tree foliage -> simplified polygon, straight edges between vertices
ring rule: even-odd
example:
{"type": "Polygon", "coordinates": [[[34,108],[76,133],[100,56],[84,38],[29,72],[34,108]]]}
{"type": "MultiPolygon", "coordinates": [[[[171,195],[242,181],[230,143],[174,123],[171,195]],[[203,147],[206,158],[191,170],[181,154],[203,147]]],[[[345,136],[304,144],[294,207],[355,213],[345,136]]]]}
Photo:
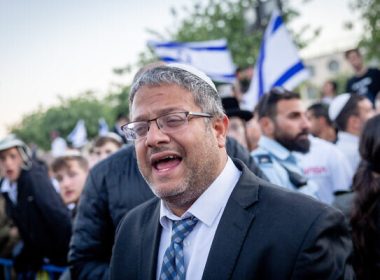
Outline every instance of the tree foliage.
{"type": "Polygon", "coordinates": [[[193,11],[189,11],[185,17],[179,28],[173,36],[173,40],[184,41],[196,41],[226,38],[233,57],[233,61],[238,65],[246,66],[254,63],[260,43],[261,35],[259,32],[250,32],[246,23],[244,13],[249,8],[253,9],[251,1],[238,1],[237,3],[230,1],[224,1],[220,2],[214,1],[210,1],[207,7],[203,9],[198,5],[195,6],[193,11]]]}
{"type": "MultiPolygon", "coordinates": [[[[117,113],[118,112],[114,109],[121,105],[118,101],[116,105],[96,98],[94,93],[90,92],[86,92],[76,97],[64,99],[60,98],[59,105],[51,107],[46,110],[40,109],[24,116],[21,122],[13,127],[12,132],[19,136],[28,143],[32,143],[36,144],[41,148],[45,150],[50,150],[50,132],[56,130],[60,133],[62,137],[66,137],[73,129],[80,118],[85,121],[88,137],[90,139],[98,135],[98,122],[99,118],[105,118],[108,124],[113,124],[117,113]]],[[[108,98],[112,99],[112,97],[107,97],[108,98]]]]}
{"type": "Polygon", "coordinates": [[[379,58],[380,33],[380,0],[353,0],[352,5],[353,10],[359,10],[362,19],[364,23],[364,32],[360,44],[360,46],[364,48],[369,59],[374,58],[379,58]]]}

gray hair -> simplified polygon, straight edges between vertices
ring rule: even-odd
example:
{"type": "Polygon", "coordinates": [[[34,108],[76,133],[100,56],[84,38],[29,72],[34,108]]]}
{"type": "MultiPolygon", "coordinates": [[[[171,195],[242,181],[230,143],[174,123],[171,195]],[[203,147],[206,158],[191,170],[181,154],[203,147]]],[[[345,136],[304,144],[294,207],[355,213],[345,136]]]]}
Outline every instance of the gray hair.
{"type": "Polygon", "coordinates": [[[155,67],[143,71],[139,71],[135,78],[130,90],[129,101],[131,106],[137,91],[144,86],[157,86],[174,84],[192,93],[195,103],[201,108],[202,112],[209,113],[215,117],[219,118],[224,116],[224,111],[222,106],[221,99],[217,92],[206,82],[193,74],[187,71],[174,67],[169,67],[164,65],[155,67]]]}

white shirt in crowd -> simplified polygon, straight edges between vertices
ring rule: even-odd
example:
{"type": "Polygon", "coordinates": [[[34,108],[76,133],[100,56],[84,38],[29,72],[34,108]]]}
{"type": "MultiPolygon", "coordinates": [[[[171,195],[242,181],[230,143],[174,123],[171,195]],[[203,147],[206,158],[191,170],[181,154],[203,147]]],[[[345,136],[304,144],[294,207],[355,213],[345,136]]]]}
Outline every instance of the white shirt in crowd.
{"type": "Polygon", "coordinates": [[[51,144],[51,152],[53,156],[53,157],[57,157],[61,156],[65,154],[67,148],[67,144],[65,140],[61,137],[58,137],[54,139],[51,144]]]}
{"type": "Polygon", "coordinates": [[[360,162],[361,158],[359,152],[359,142],[360,138],[357,136],[346,132],[340,131],[337,133],[338,140],[336,143],[336,147],[347,157],[348,161],[348,162],[351,166],[352,172],[351,177],[352,179],[360,162]]]}
{"type": "Polygon", "coordinates": [[[178,220],[186,218],[190,216],[194,216],[199,220],[193,230],[186,238],[183,245],[185,267],[187,267],[186,275],[186,279],[192,279],[196,280],[202,278],[203,273],[215,233],[228,200],[232,192],[240,177],[241,173],[234,164],[230,158],[228,158],[227,164],[221,173],[211,185],[194,203],[181,217],[176,216],[167,208],[165,203],[161,199],[160,218],[160,222],[162,226],[162,231],[159,250],[157,268],[157,279],[159,279],[164,254],[166,250],[170,245],[172,232],[172,220],[178,220]]]}
{"type": "Polygon", "coordinates": [[[307,154],[296,153],[300,165],[303,169],[304,173],[308,178],[313,180],[319,186],[318,191],[318,196],[321,201],[331,205],[334,199],[334,193],[337,191],[349,190],[351,186],[351,177],[352,171],[347,159],[339,149],[333,144],[322,139],[311,136],[309,138],[311,142],[310,150],[307,154]]]}

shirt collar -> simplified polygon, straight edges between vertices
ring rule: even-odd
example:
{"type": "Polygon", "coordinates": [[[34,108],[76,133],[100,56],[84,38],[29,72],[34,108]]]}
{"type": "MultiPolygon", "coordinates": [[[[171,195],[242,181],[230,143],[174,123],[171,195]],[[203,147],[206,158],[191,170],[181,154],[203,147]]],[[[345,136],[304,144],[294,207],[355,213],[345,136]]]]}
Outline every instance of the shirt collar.
{"type": "Polygon", "coordinates": [[[160,211],[160,223],[165,228],[170,228],[170,220],[179,220],[191,216],[195,216],[200,221],[209,227],[213,224],[219,213],[225,206],[230,195],[240,177],[241,173],[234,164],[232,160],[228,157],[227,162],[222,172],[215,180],[182,216],[179,217],[172,213],[163,200],[161,200],[160,211]]]}
{"type": "Polygon", "coordinates": [[[262,135],[259,140],[258,146],[270,152],[272,155],[281,160],[285,160],[292,156],[291,152],[276,141],[270,138],[263,135],[262,135]]]}
{"type": "Polygon", "coordinates": [[[12,182],[8,180],[10,179],[4,178],[1,185],[0,191],[3,193],[8,193],[14,190],[17,186],[17,182],[12,182]]]}

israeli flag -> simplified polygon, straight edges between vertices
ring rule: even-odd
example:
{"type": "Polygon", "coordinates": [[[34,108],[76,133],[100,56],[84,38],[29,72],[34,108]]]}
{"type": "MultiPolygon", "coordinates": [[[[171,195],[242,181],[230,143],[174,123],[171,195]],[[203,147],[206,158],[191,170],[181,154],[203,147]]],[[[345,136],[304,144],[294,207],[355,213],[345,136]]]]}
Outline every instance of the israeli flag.
{"type": "Polygon", "coordinates": [[[161,42],[149,41],[148,44],[153,50],[160,60],[167,62],[177,62],[191,65],[206,73],[212,80],[227,83],[232,83],[235,78],[235,69],[230,52],[228,48],[226,39],[221,39],[217,40],[214,40],[198,42],[161,42]]]}
{"type": "Polygon", "coordinates": [[[109,132],[109,128],[107,123],[104,118],[100,118],[98,121],[98,135],[101,136],[102,136],[108,133],[109,132]]]}
{"type": "Polygon", "coordinates": [[[272,14],[271,18],[264,35],[261,46],[252,81],[248,91],[243,97],[241,107],[248,110],[253,110],[255,105],[264,94],[274,87],[281,86],[289,90],[293,89],[303,81],[309,78],[310,75],[308,69],[304,65],[298,54],[298,51],[293,41],[284,24],[281,15],[277,9],[272,14]]]}
{"type": "Polygon", "coordinates": [[[67,138],[71,143],[74,148],[82,148],[88,142],[87,139],[87,133],[85,125],[85,121],[81,119],[81,120],[78,121],[75,127],[67,137],[67,138]]]}

